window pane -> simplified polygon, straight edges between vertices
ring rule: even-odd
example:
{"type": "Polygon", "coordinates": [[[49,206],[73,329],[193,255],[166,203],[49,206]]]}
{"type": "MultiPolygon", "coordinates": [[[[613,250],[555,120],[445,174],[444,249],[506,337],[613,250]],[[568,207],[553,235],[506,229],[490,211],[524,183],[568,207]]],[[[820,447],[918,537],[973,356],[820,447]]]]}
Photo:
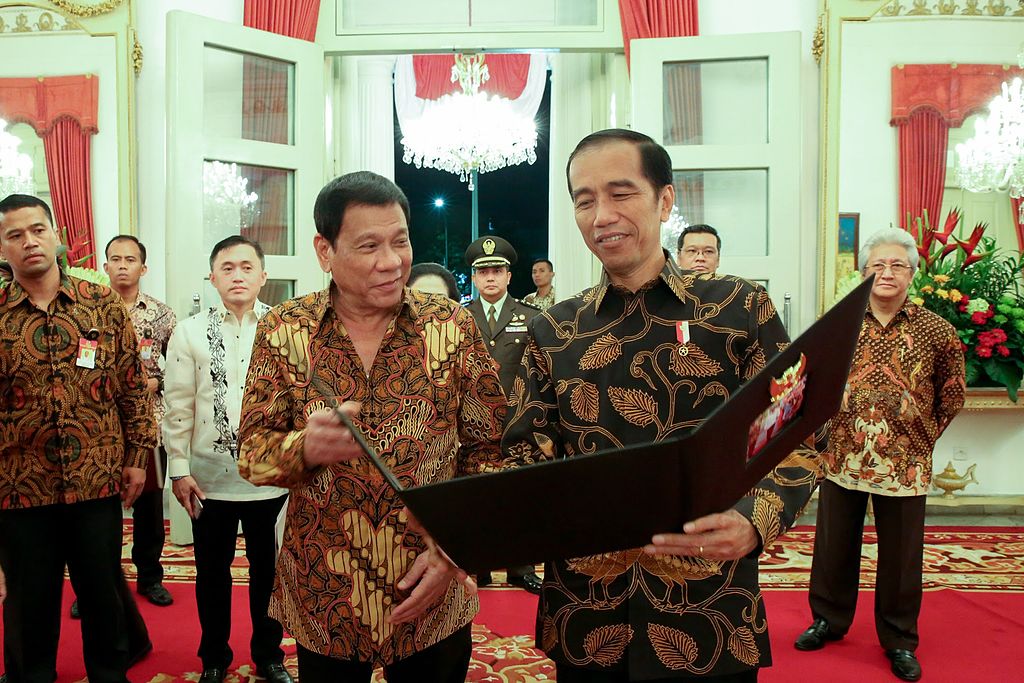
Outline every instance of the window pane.
{"type": "Polygon", "coordinates": [[[663,67],[664,100],[663,105],[663,138],[666,145],[767,144],[768,95],[766,59],[680,62],[665,63],[663,67]]]}
{"type": "Polygon", "coordinates": [[[294,92],[294,64],[259,56],[245,54],[208,46],[204,50],[204,130],[206,135],[287,144],[293,144],[294,134],[293,98],[294,92]]]}
{"type": "Polygon", "coordinates": [[[748,169],[750,170],[674,171],[674,183],[676,190],[676,201],[681,217],[689,224],[709,224],[719,232],[722,240],[722,254],[741,256],[767,256],[768,233],[767,216],[768,176],[767,169],[748,169]]]}
{"type": "Polygon", "coordinates": [[[266,167],[231,164],[208,160],[204,164],[203,228],[205,252],[209,253],[217,242],[231,235],[241,234],[260,243],[265,253],[276,255],[294,255],[293,199],[294,193],[293,171],[266,167]]]}

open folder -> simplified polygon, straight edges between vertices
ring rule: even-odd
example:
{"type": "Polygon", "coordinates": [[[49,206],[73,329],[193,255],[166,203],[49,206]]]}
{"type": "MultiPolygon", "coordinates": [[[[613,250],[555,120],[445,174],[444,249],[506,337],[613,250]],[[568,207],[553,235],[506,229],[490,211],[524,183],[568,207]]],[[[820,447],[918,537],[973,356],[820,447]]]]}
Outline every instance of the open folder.
{"type": "Polygon", "coordinates": [[[568,458],[406,489],[359,434],[355,434],[367,455],[432,537],[462,569],[472,572],[644,546],[655,533],[680,531],[685,521],[729,509],[839,409],[873,279],[869,278],[828,312],[712,413],[699,427],[675,439],[568,458]]]}

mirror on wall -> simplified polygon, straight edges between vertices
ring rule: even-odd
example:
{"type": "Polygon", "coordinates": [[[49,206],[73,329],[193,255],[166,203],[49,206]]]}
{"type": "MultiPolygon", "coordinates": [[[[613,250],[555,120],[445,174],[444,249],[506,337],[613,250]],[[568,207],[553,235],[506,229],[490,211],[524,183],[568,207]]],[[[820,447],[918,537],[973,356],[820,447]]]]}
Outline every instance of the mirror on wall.
{"type": "Polygon", "coordinates": [[[141,66],[141,52],[136,50],[134,64],[130,44],[134,44],[131,0],[39,1],[0,4],[0,118],[7,120],[7,131],[20,140],[19,151],[32,159],[34,193],[53,205],[60,227],[68,229],[69,240],[78,244],[77,257],[91,256],[116,234],[135,232],[133,145],[131,102],[135,73],[141,66]],[[59,196],[52,191],[53,186],[73,188],[59,196]],[[65,164],[55,170],[52,165],[65,164]]]}
{"type": "Polygon", "coordinates": [[[1024,48],[1024,7],[1018,10],[1005,3],[880,2],[876,0],[843,0],[823,3],[827,19],[822,77],[825,96],[822,127],[822,269],[820,307],[829,305],[838,282],[854,269],[858,242],[880,228],[904,225],[908,206],[932,205],[931,223],[939,223],[953,206],[962,210],[964,227],[986,222],[999,247],[1020,249],[1014,215],[1007,192],[973,193],[959,187],[955,146],[974,134],[974,122],[1000,90],[1000,82],[1019,72],[1018,55],[1024,48]],[[927,158],[936,174],[929,198],[912,201],[900,187],[900,158],[927,158]],[[913,139],[913,152],[908,138],[901,153],[900,131],[894,123],[905,124],[911,109],[924,101],[948,129],[927,138],[913,139]]]}

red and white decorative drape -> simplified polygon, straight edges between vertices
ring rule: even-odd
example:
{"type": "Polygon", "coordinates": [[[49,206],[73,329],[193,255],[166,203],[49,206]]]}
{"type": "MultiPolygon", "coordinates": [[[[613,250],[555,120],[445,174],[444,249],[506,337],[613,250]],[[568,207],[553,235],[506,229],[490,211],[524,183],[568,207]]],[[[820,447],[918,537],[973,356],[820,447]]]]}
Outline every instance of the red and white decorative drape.
{"type": "Polygon", "coordinates": [[[43,142],[48,174],[52,207],[57,227],[67,228],[68,262],[74,263],[88,256],[83,265],[95,268],[95,237],[91,197],[90,148],[92,135],[98,131],[98,78],[92,74],[41,78],[0,79],[0,116],[11,122],[24,122],[32,126],[43,142]]]}
{"type": "MultiPolygon", "coordinates": [[[[966,118],[985,109],[990,100],[1000,92],[1002,82],[1017,76],[1024,76],[1024,69],[999,65],[921,64],[894,66],[891,71],[892,105],[891,125],[899,129],[899,223],[905,227],[908,214],[912,220],[927,211],[931,225],[938,225],[944,187],[949,128],[961,127],[966,118]]],[[[1018,220],[1018,238],[1024,248],[1024,237],[1018,220]]]]}
{"type": "MultiPolygon", "coordinates": [[[[454,54],[437,55],[405,55],[397,58],[395,70],[395,101],[400,127],[404,129],[408,121],[422,117],[442,96],[461,91],[459,83],[451,81],[451,70],[454,64],[454,54]]],[[[514,54],[487,54],[484,58],[490,78],[481,84],[480,91],[508,99],[513,110],[523,117],[532,119],[536,116],[546,85],[547,59],[543,54],[518,53],[514,54]]]]}

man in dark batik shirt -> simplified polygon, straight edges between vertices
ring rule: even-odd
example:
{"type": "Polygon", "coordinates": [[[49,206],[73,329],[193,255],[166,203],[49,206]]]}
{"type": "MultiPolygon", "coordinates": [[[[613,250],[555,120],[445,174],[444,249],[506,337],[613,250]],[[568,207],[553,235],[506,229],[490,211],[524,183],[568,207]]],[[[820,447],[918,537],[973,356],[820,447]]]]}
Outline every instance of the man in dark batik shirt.
{"type": "MultiPolygon", "coordinates": [[[[588,247],[601,260],[605,270],[599,285],[551,307],[530,324],[531,336],[515,386],[502,446],[520,462],[563,457],[676,437],[699,424],[789,342],[766,290],[741,278],[681,272],[660,245],[660,223],[668,218],[674,199],[670,159],[664,149],[644,135],[623,129],[594,133],[583,140],[570,157],[567,174],[578,226],[588,247]]],[[[795,454],[731,509],[693,521],[654,537],[647,547],[588,557],[548,561],[538,615],[537,642],[557,664],[559,683],[667,679],[708,675],[724,681],[756,681],[758,668],[771,664],[766,617],[757,579],[759,551],[791,525],[813,490],[817,475],[812,450],[795,454]]],[[[594,496],[614,496],[615,491],[601,491],[594,496]]]]}

